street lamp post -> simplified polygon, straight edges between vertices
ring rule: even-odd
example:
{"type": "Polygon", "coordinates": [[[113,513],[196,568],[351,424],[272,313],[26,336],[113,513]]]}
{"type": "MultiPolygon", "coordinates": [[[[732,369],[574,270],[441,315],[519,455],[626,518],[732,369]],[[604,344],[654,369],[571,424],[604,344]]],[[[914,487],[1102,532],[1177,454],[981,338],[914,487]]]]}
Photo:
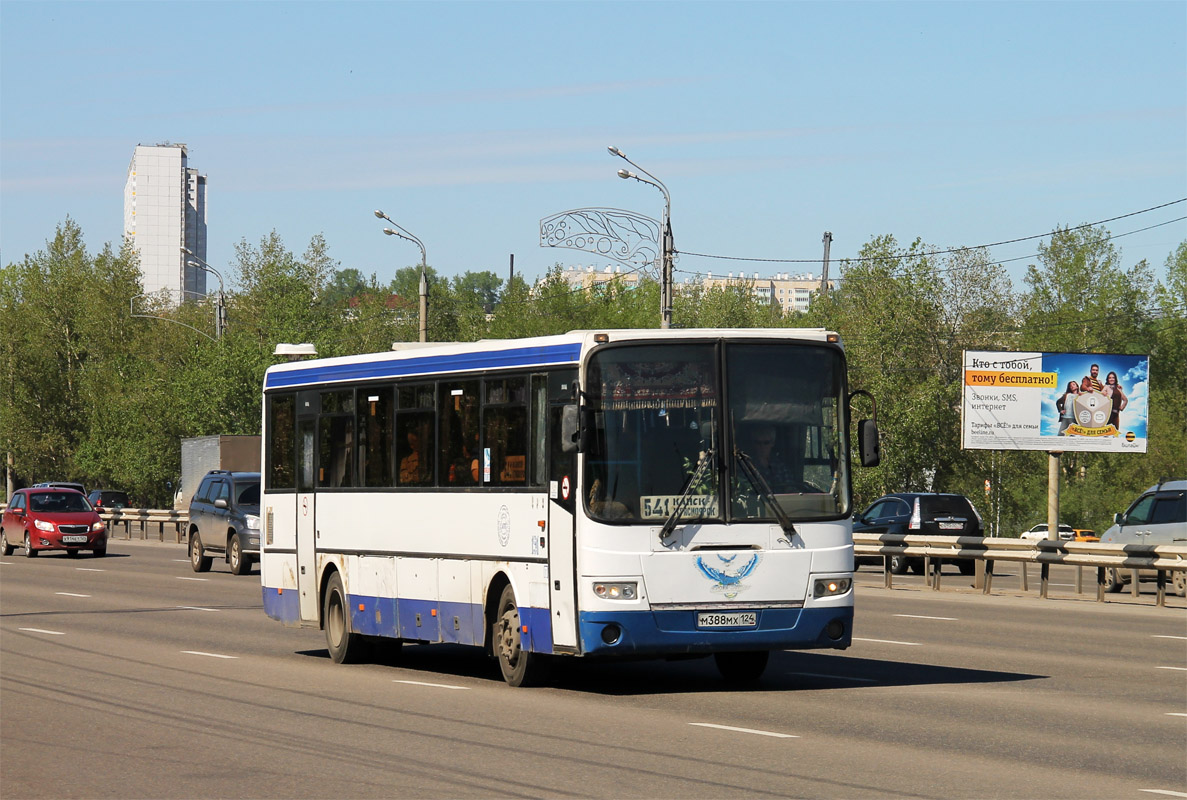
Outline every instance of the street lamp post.
{"type": "Polygon", "coordinates": [[[398,237],[414,243],[420,248],[422,255],[420,267],[419,292],[419,342],[427,342],[427,256],[425,246],[421,240],[396,223],[380,210],[375,210],[374,215],[391,223],[395,228],[383,228],[384,234],[398,237]]]}
{"type": "Polygon", "coordinates": [[[216,311],[215,326],[216,340],[220,339],[226,328],[225,287],[221,274],[189,249],[183,246],[180,250],[191,258],[187,262],[187,266],[197,267],[205,270],[215,275],[219,282],[219,290],[216,300],[216,311]]]}
{"type": "Polygon", "coordinates": [[[665,202],[661,234],[663,238],[661,250],[661,328],[668,329],[671,325],[673,298],[673,269],[674,241],[670,221],[670,195],[666,186],[656,177],[632,161],[617,146],[608,146],[608,152],[626,161],[648,177],[644,178],[635,173],[625,169],[618,170],[619,177],[623,179],[633,179],[654,186],[662,192],[665,202]]]}

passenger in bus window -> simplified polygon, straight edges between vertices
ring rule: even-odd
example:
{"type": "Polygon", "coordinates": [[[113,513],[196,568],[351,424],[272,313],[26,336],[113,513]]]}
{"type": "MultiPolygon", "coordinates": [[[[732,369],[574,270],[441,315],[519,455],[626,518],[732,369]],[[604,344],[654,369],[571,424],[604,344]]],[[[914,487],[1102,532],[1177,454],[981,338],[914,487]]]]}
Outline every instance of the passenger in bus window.
{"type": "Polygon", "coordinates": [[[758,472],[766,481],[774,493],[783,493],[801,491],[800,483],[795,477],[777,448],[777,432],[774,425],[766,424],[753,424],[742,430],[742,449],[750,458],[758,472]]]}
{"type": "Polygon", "coordinates": [[[431,474],[431,461],[428,455],[430,440],[430,424],[427,419],[405,418],[407,449],[406,455],[401,458],[399,476],[400,485],[428,485],[431,474]]]}

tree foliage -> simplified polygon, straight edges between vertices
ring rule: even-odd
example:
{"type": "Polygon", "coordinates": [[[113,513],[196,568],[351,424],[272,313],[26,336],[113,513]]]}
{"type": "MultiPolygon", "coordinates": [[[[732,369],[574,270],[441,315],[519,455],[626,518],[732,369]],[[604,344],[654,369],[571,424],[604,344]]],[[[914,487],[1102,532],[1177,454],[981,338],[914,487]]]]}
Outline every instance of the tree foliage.
{"type": "MultiPolygon", "coordinates": [[[[1144,261],[1127,267],[1105,228],[1055,229],[1017,290],[985,250],[938,251],[918,239],[904,248],[891,236],[873,237],[843,269],[838,289],[815,298],[810,313],[788,313],[758,298],[745,280],[707,289],[692,284],[677,288],[673,316],[676,327],[822,327],[837,331],[845,342],[852,386],[875,396],[884,454],[882,466],[853,473],[858,504],[891,490],[959,491],[975,499],[990,529],[1012,534],[1045,519],[1047,480],[1045,453],[962,450],[960,438],[962,355],[966,349],[1151,354],[1150,451],[1146,455],[1085,453],[1063,455],[1062,519],[1081,527],[1102,528],[1137,492],[1161,478],[1182,475],[1187,452],[1187,241],[1167,256],[1163,284],[1144,261]]],[[[388,285],[336,261],[319,233],[298,256],[272,231],[255,244],[241,241],[225,269],[228,328],[215,339],[215,297],[174,307],[162,298],[142,297],[136,256],[129,246],[88,254],[79,227],[67,218],[39,252],[0,268],[0,437],[18,483],[59,478],[129,490],[144,505],[167,505],[180,472],[181,437],[259,432],[261,381],[279,342],[312,342],[323,356],[381,351],[418,338],[420,264],[401,268],[388,285]]],[[[658,328],[660,287],[649,274],[630,284],[620,278],[583,289],[568,285],[559,264],[536,282],[474,270],[449,279],[427,265],[430,341],[534,337],[577,329],[658,328]]],[[[873,411],[860,397],[857,417],[873,411]]]]}

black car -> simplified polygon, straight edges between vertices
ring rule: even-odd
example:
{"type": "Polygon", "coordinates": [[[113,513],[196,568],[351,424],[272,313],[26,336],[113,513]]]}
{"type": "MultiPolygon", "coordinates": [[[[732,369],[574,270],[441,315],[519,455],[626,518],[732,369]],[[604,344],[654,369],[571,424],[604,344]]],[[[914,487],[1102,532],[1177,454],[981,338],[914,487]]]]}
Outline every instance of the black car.
{"type": "Polygon", "coordinates": [[[214,553],[229,564],[232,572],[237,575],[248,573],[260,554],[260,473],[212,470],[204,476],[190,504],[187,529],[191,566],[197,573],[210,570],[214,553]]]}
{"type": "MultiPolygon", "coordinates": [[[[965,495],[945,493],[894,493],[878,498],[861,514],[854,518],[853,529],[855,533],[879,533],[964,536],[983,536],[982,520],[970,500],[965,495]]],[[[909,567],[913,572],[922,573],[923,559],[917,557],[891,556],[890,571],[895,574],[904,574],[909,567]]],[[[971,575],[975,568],[975,561],[962,559],[956,562],[962,574],[971,575]]]]}
{"type": "Polygon", "coordinates": [[[129,497],[127,493],[119,490],[99,490],[97,489],[90,492],[87,499],[96,510],[115,509],[120,509],[129,507],[130,503],[129,497]]]}

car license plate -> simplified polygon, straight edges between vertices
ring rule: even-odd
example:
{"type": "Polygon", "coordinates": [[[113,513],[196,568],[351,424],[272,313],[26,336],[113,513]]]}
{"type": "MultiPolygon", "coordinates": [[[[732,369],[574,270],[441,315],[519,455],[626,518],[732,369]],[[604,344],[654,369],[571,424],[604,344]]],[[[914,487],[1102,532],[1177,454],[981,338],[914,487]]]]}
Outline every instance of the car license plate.
{"type": "Polygon", "coordinates": [[[939,522],[939,528],[945,530],[958,530],[963,528],[963,523],[953,522],[939,522]]]}
{"type": "Polygon", "coordinates": [[[697,628],[755,627],[757,622],[757,612],[698,612],[697,619],[697,628]]]}
{"type": "Polygon", "coordinates": [[[60,540],[65,544],[71,544],[86,543],[88,540],[86,535],[63,535],[60,540]]]}

